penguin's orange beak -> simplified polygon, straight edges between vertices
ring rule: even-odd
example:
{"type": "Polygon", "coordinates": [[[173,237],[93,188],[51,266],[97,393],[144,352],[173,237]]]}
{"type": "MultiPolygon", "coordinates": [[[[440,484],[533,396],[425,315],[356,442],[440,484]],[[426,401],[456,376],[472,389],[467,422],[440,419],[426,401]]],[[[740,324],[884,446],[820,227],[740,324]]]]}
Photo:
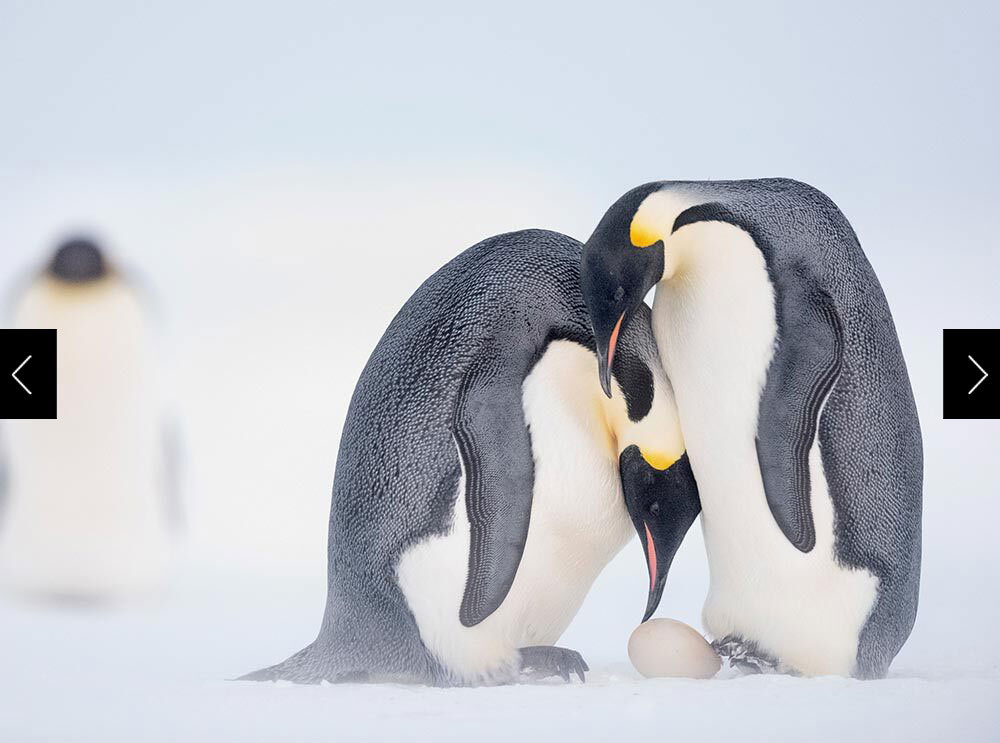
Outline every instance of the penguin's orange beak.
{"type": "Polygon", "coordinates": [[[647,557],[648,568],[650,580],[650,593],[654,591],[656,585],[657,571],[657,561],[655,548],[650,530],[648,524],[644,524],[645,530],[647,557]]]}
{"type": "Polygon", "coordinates": [[[600,381],[602,389],[608,398],[612,396],[611,389],[612,366],[618,338],[624,318],[624,312],[619,317],[613,329],[609,339],[606,359],[602,359],[602,363],[600,367],[600,381]]]}

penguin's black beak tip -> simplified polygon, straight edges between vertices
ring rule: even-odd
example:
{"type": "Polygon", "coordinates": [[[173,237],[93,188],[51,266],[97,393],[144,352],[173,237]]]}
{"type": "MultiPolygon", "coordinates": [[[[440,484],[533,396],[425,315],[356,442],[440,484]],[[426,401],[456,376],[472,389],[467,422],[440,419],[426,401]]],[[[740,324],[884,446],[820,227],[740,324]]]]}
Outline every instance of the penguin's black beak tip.
{"type": "Polygon", "coordinates": [[[642,618],[642,622],[649,620],[658,607],[662,597],[663,589],[665,582],[665,572],[662,578],[658,575],[654,585],[650,589],[645,610],[642,618]]]}
{"type": "Polygon", "coordinates": [[[612,397],[611,384],[611,365],[610,360],[600,357],[599,360],[599,376],[601,387],[606,397],[610,399],[612,397]]]}

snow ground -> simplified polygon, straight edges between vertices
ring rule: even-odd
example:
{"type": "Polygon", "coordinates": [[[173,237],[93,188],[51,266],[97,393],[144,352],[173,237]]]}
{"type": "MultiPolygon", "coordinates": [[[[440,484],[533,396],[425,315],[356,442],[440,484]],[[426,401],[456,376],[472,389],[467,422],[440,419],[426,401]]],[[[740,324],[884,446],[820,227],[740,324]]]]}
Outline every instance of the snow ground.
{"type": "Polygon", "coordinates": [[[305,643],[318,622],[316,602],[305,585],[290,587],[290,581],[240,582],[231,576],[191,575],[162,603],[111,611],[82,607],[62,608],[3,605],[0,609],[2,635],[19,640],[5,646],[0,741],[156,741],[420,739],[475,740],[698,740],[759,738],[797,740],[996,740],[1000,735],[1000,663],[974,673],[896,667],[889,679],[871,682],[834,678],[802,679],[779,676],[742,677],[704,681],[640,679],[623,658],[625,649],[589,659],[592,669],[586,685],[556,681],[495,688],[445,689],[391,685],[302,686],[225,681],[294,649],[295,636],[305,643]]]}

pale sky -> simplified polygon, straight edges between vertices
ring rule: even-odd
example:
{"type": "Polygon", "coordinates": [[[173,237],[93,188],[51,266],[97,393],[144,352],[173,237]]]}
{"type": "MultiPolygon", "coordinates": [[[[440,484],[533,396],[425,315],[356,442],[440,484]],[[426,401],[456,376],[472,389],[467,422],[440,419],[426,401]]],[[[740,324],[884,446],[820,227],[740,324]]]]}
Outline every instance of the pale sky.
{"type": "Polygon", "coordinates": [[[1000,20],[996,3],[671,3],[495,3],[477,10],[471,4],[272,2],[266,10],[244,2],[194,3],[50,3],[1,1],[0,6],[0,170],[8,188],[34,181],[42,188],[70,173],[140,181],[293,165],[330,171],[374,163],[413,181],[437,163],[508,163],[575,182],[607,202],[634,183],[663,178],[729,178],[786,175],[813,182],[842,202],[929,211],[941,200],[982,206],[996,202],[998,51],[1000,20]]]}

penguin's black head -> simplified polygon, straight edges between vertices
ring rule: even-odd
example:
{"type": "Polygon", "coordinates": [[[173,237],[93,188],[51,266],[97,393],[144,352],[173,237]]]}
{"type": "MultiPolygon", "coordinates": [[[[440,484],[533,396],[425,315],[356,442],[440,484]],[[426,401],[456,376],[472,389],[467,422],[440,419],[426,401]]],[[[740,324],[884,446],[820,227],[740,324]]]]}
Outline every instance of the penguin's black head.
{"type": "Polygon", "coordinates": [[[664,469],[652,466],[636,445],[631,445],[623,451],[620,457],[620,471],[627,510],[640,539],[646,558],[649,576],[649,590],[643,621],[647,620],[658,606],[672,561],[687,532],[701,510],[697,485],[686,453],[664,469]]]}
{"type": "Polygon", "coordinates": [[[107,275],[108,269],[103,254],[96,244],[87,238],[76,237],[68,240],[60,245],[48,266],[47,271],[50,276],[64,282],[78,284],[94,281],[107,275]]]}
{"type": "Polygon", "coordinates": [[[634,216],[644,198],[656,189],[657,184],[647,184],[626,194],[608,210],[583,248],[581,278],[583,297],[589,312],[595,338],[601,384],[606,396],[611,397],[611,367],[618,337],[649,290],[660,281],[664,268],[664,245],[662,240],[635,223],[634,216]]]}

